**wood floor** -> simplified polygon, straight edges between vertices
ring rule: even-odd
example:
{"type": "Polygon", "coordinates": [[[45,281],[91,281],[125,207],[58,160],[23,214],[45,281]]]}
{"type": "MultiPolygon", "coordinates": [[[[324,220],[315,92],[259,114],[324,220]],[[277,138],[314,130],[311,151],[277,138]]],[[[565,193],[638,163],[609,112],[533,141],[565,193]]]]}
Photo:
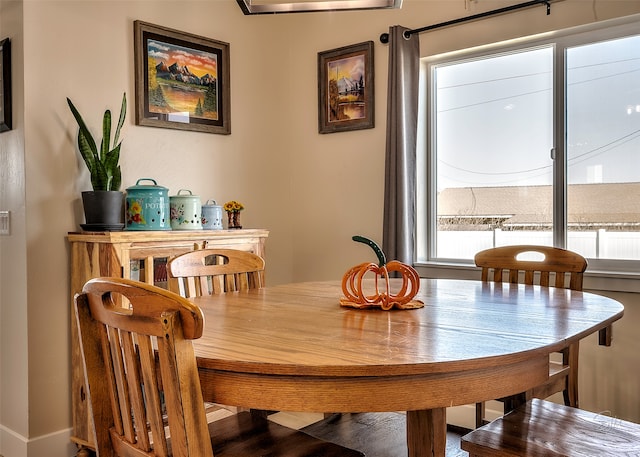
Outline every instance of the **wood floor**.
{"type": "MultiPolygon", "coordinates": [[[[269,419],[292,428],[299,429],[315,437],[361,451],[368,457],[401,457],[407,455],[405,413],[377,413],[335,414],[323,419],[323,414],[307,413],[294,413],[280,412],[269,416],[269,419]]],[[[460,450],[460,437],[470,430],[454,427],[448,427],[446,457],[468,457],[467,452],[460,450]]],[[[211,414],[207,416],[210,422],[233,414],[221,408],[211,408],[211,414]]],[[[77,457],[95,456],[95,454],[85,449],[78,452],[77,457]]]]}
{"type": "MultiPolygon", "coordinates": [[[[356,414],[337,414],[300,429],[313,436],[364,452],[367,457],[395,457],[406,456],[407,451],[406,438],[405,415],[401,413],[360,413],[356,414]]],[[[466,457],[468,453],[460,449],[460,437],[469,430],[450,427],[447,433],[447,444],[446,457],[466,457]]]]}

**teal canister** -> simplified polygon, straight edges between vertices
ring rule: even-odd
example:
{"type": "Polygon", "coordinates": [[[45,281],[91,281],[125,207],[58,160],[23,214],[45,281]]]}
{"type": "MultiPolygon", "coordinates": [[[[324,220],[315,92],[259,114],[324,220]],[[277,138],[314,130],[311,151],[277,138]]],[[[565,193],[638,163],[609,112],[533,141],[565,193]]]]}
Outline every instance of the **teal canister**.
{"type": "Polygon", "coordinates": [[[168,189],[157,184],[155,180],[150,178],[139,178],[135,185],[127,188],[126,199],[126,225],[125,230],[153,231],[166,230],[171,230],[170,219],[170,213],[168,189]]]}

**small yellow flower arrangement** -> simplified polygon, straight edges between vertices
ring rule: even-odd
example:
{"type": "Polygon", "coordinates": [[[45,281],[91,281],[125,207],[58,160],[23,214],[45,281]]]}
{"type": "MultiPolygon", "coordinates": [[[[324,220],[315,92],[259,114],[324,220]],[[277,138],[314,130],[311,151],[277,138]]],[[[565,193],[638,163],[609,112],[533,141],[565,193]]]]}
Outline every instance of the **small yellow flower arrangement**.
{"type": "Polygon", "coordinates": [[[243,204],[237,201],[232,200],[225,203],[223,209],[227,212],[228,218],[228,229],[241,229],[242,225],[240,224],[239,215],[244,208],[243,204]]]}
{"type": "Polygon", "coordinates": [[[243,210],[244,208],[243,204],[237,201],[231,200],[233,201],[229,201],[224,204],[223,209],[227,212],[238,212],[243,210]]]}

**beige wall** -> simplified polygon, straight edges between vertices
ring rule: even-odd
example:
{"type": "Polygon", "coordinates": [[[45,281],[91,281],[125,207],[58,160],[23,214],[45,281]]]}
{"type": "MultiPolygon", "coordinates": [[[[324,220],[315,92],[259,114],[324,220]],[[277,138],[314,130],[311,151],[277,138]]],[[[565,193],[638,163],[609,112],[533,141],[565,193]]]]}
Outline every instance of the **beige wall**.
{"type": "MultiPolygon", "coordinates": [[[[0,209],[10,211],[12,226],[11,237],[0,237],[0,425],[17,434],[26,436],[29,430],[28,413],[25,407],[28,403],[27,381],[28,377],[27,312],[26,269],[25,196],[24,133],[23,104],[15,103],[13,111],[13,130],[0,134],[0,209]]],[[[22,2],[0,2],[0,39],[11,37],[12,56],[13,94],[16,99],[21,100],[24,86],[20,77],[23,58],[22,2]]],[[[0,455],[3,453],[3,433],[0,427],[0,455]]]]}
{"type": "MultiPolygon", "coordinates": [[[[248,227],[263,227],[272,231],[267,246],[269,283],[339,278],[347,267],[362,260],[362,251],[349,237],[357,233],[381,240],[387,65],[387,46],[379,43],[379,35],[395,24],[417,27],[514,3],[503,1],[465,2],[405,0],[402,10],[243,17],[235,0],[186,1],[152,0],[110,1],[0,0],[0,33],[13,39],[17,130],[0,135],[0,209],[11,209],[14,227],[11,237],[0,237],[0,451],[6,457],[71,455],[66,442],[71,421],[69,401],[69,335],[68,252],[64,236],[80,223],[79,192],[89,188],[88,178],[78,160],[74,138],[78,130],[64,100],[69,95],[95,131],[105,108],[118,109],[123,90],[128,94],[129,106],[122,153],[123,187],[132,186],[139,177],[151,177],[174,192],[187,187],[204,199],[238,199],[246,205],[242,223],[248,227]],[[231,43],[231,69],[232,135],[225,136],[134,126],[133,20],[138,19],[231,43]],[[376,88],[376,129],[325,135],[317,134],[317,52],[369,40],[374,40],[376,88]]],[[[640,12],[639,1],[598,1],[568,0],[553,4],[551,17],[544,14],[544,7],[421,35],[422,54],[426,55],[640,12]]],[[[606,354],[594,351],[593,365],[613,363],[617,369],[613,384],[598,385],[592,405],[613,410],[631,399],[638,405],[637,389],[627,398],[616,386],[630,383],[620,371],[627,366],[638,366],[638,360],[618,347],[606,354]]],[[[623,410],[624,416],[640,421],[640,413],[637,406],[623,410]]],[[[627,304],[638,306],[635,295],[621,296],[627,304]]],[[[626,338],[631,338],[632,327],[627,323],[626,338]]]]}

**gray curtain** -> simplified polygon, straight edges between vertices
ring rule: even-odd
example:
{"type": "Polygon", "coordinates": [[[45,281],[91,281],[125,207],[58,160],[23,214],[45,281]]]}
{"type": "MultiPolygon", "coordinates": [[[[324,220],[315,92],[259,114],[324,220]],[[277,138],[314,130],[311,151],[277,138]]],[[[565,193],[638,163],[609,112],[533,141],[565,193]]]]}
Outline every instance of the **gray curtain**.
{"type": "Polygon", "coordinates": [[[385,176],[383,239],[383,248],[389,260],[397,260],[412,265],[414,261],[416,208],[416,153],[419,77],[419,34],[412,34],[408,39],[402,34],[408,29],[398,26],[391,26],[389,33],[389,63],[385,176]]]}

